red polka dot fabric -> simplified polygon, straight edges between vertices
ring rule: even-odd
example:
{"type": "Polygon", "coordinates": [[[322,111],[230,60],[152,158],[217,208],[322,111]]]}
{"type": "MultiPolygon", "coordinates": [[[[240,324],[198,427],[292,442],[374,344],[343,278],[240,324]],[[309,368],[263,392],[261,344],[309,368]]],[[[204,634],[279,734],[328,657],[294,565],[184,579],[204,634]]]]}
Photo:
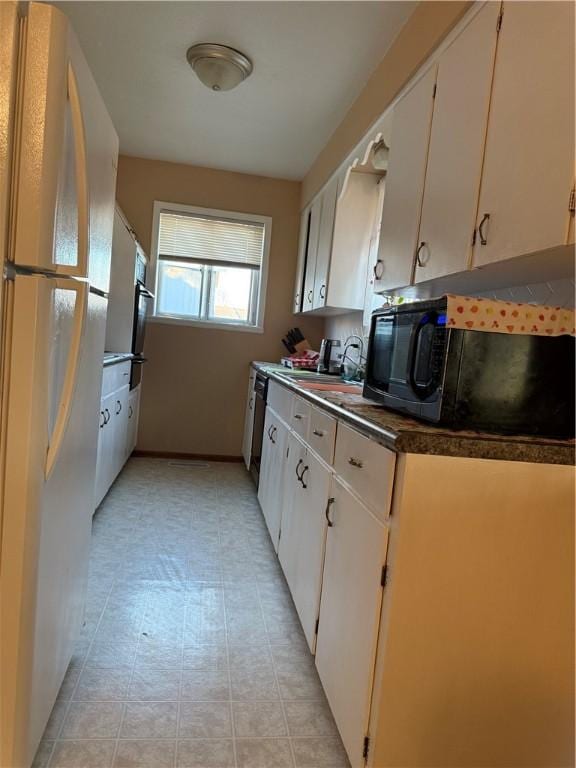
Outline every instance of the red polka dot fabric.
{"type": "Polygon", "coordinates": [[[561,307],[554,307],[524,303],[519,303],[447,294],[447,327],[451,327],[463,329],[504,333],[550,336],[569,335],[576,335],[574,310],[561,307]]]}

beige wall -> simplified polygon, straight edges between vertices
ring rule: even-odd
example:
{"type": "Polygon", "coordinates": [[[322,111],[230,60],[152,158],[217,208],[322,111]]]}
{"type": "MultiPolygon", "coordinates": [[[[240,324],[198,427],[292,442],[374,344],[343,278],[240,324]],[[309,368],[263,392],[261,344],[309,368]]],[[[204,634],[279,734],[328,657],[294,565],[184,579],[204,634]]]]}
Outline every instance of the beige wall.
{"type": "Polygon", "coordinates": [[[324,148],[318,156],[303,181],[301,208],[309,201],[359,141],[450,30],[473,3],[458,0],[448,2],[432,0],[425,0],[420,3],[399,34],[342,121],[338,126],[324,148]]]}
{"type": "Polygon", "coordinates": [[[159,200],[271,216],[273,220],[264,333],[260,334],[153,323],[148,325],[145,349],[149,361],[144,370],[138,449],[199,454],[240,455],[249,363],[253,360],[279,360],[283,350],[280,340],[288,329],[297,325],[317,344],[322,334],[323,321],[312,318],[294,318],[291,309],[296,263],[299,220],[300,183],[131,157],[121,156],[119,161],[117,196],[120,204],[146,251],[150,252],[153,206],[155,200],[159,200]]]}

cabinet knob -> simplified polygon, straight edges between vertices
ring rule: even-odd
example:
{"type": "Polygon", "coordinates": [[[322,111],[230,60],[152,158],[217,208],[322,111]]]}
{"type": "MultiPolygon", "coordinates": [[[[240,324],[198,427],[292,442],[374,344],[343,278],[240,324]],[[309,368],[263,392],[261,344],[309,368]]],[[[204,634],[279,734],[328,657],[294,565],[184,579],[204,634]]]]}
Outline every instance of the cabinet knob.
{"type": "Polygon", "coordinates": [[[350,457],[348,461],[349,464],[357,468],[362,468],[364,463],[360,460],[353,457],[350,457]]]}

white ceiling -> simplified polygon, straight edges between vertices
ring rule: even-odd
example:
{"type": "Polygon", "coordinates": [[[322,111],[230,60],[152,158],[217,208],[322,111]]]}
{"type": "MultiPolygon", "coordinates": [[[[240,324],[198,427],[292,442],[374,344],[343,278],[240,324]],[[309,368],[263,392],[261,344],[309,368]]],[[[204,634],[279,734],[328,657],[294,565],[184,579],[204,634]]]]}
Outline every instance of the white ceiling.
{"type": "Polygon", "coordinates": [[[120,137],[121,152],[130,155],[292,179],[302,179],[414,8],[417,2],[187,2],[112,2],[79,1],[56,3],[71,19],[120,137]],[[240,49],[252,59],[255,68],[251,77],[230,93],[214,93],[201,84],[184,57],[189,46],[198,42],[218,42],[240,49]]]}

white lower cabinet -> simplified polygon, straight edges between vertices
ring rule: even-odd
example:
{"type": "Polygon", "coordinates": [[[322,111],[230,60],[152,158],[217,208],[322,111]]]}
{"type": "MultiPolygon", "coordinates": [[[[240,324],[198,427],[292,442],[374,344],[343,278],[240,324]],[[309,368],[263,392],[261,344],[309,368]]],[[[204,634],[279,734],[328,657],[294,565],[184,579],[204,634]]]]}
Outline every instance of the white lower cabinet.
{"type": "Polygon", "coordinates": [[[327,516],[330,520],[326,542],[319,627],[316,650],[316,665],[329,703],[353,768],[364,765],[363,742],[367,733],[383,590],[382,577],[387,552],[388,528],[373,516],[362,504],[334,478],[331,490],[331,502],[327,516]]]}
{"type": "Polygon", "coordinates": [[[325,515],[329,491],[331,472],[294,434],[288,437],[288,453],[284,486],[284,500],[278,556],[288,584],[310,649],[314,653],[316,646],[316,633],[319,610],[327,523],[325,515]]]}
{"type": "Polygon", "coordinates": [[[256,372],[251,369],[249,375],[244,427],[242,453],[246,468],[250,469],[252,438],[254,423],[254,411],[255,399],[254,386],[256,378],[256,372]]]}
{"type": "Polygon", "coordinates": [[[127,436],[125,448],[125,459],[127,460],[136,447],[137,439],[139,412],[140,390],[140,386],[130,391],[128,399],[127,426],[127,436]]]}
{"type": "Polygon", "coordinates": [[[94,508],[98,507],[131,453],[135,445],[137,432],[140,387],[131,391],[123,373],[130,370],[130,363],[120,365],[104,368],[102,390],[106,394],[102,397],[99,416],[99,434],[94,499],[94,508]]]}
{"type": "Polygon", "coordinates": [[[270,535],[275,551],[278,552],[278,544],[283,507],[283,482],[285,466],[285,458],[288,436],[288,428],[271,408],[267,408],[264,428],[258,492],[258,498],[270,535]]]}

